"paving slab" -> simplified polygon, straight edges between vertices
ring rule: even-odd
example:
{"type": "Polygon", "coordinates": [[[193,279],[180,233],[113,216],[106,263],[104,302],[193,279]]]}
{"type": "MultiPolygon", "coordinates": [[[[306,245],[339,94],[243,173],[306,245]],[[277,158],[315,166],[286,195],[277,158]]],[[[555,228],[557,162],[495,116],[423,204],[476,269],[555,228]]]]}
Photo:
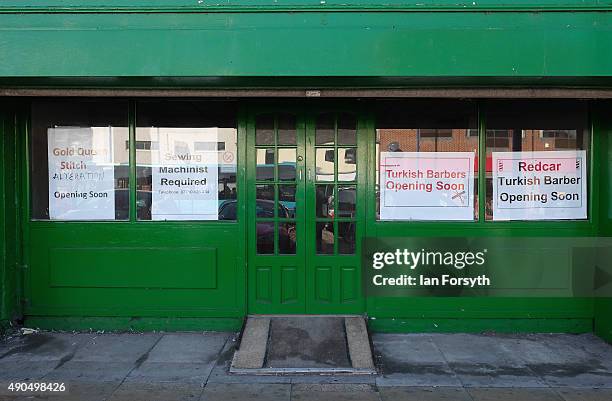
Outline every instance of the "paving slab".
{"type": "Polygon", "coordinates": [[[350,384],[352,385],[357,384],[376,385],[376,375],[320,375],[292,375],[288,376],[293,384],[350,384]]]}
{"type": "Polygon", "coordinates": [[[467,390],[474,401],[564,401],[553,389],[539,388],[472,388],[467,390]]]}
{"type": "Polygon", "coordinates": [[[451,369],[465,387],[548,387],[548,384],[519,357],[503,346],[503,339],[493,335],[461,334],[433,334],[432,340],[440,350],[451,369]]]}
{"type": "Polygon", "coordinates": [[[405,387],[382,387],[379,389],[382,401],[472,401],[472,399],[464,388],[442,387],[405,387]]]}
{"type": "Polygon", "coordinates": [[[441,352],[433,342],[431,335],[421,334],[400,335],[394,334],[374,334],[372,337],[375,359],[381,373],[376,379],[376,383],[380,386],[461,386],[461,383],[449,366],[441,352]]]}
{"type": "Polygon", "coordinates": [[[291,395],[291,401],[380,401],[380,397],[375,387],[363,384],[296,384],[292,386],[291,395]]]}
{"type": "Polygon", "coordinates": [[[198,363],[209,363],[215,361],[222,348],[230,335],[230,333],[173,333],[164,335],[148,353],[147,362],[198,363]]]}
{"type": "Polygon", "coordinates": [[[70,359],[77,349],[90,341],[95,335],[84,333],[52,333],[42,332],[10,338],[0,352],[0,361],[32,360],[33,361],[56,361],[64,359],[70,359]]]}
{"type": "Polygon", "coordinates": [[[212,384],[207,384],[202,394],[201,401],[290,401],[291,389],[291,384],[228,384],[214,383],[212,384]]]}
{"type": "Polygon", "coordinates": [[[608,401],[612,400],[612,389],[570,389],[566,388],[564,389],[556,389],[557,393],[561,396],[564,401],[608,401]]]}
{"type": "Polygon", "coordinates": [[[543,334],[529,334],[505,343],[505,347],[513,352],[525,361],[527,367],[541,378],[547,385],[555,387],[612,388],[612,347],[592,335],[582,335],[560,334],[551,335],[543,334]]]}
{"type": "Polygon", "coordinates": [[[108,362],[70,361],[66,363],[45,375],[43,379],[46,381],[64,381],[69,383],[77,381],[90,382],[121,382],[130,372],[134,368],[134,364],[130,362],[108,362]]]}
{"type": "Polygon", "coordinates": [[[59,362],[55,360],[47,361],[23,360],[12,360],[8,361],[0,360],[0,383],[4,383],[10,381],[34,381],[40,379],[55,369],[59,362]]]}
{"type": "Polygon", "coordinates": [[[140,383],[126,382],[117,388],[109,399],[109,401],[199,401],[203,389],[201,385],[191,385],[171,383],[140,383]]]}
{"type": "Polygon", "coordinates": [[[156,344],[161,338],[163,334],[153,333],[124,333],[122,334],[103,334],[94,336],[87,344],[77,349],[72,359],[73,361],[88,362],[130,362],[134,363],[147,354],[156,344]]]}
{"type": "Polygon", "coordinates": [[[147,361],[132,370],[126,378],[126,382],[147,383],[172,383],[195,384],[203,385],[207,380],[214,365],[214,361],[206,363],[181,363],[149,362],[147,361]]]}

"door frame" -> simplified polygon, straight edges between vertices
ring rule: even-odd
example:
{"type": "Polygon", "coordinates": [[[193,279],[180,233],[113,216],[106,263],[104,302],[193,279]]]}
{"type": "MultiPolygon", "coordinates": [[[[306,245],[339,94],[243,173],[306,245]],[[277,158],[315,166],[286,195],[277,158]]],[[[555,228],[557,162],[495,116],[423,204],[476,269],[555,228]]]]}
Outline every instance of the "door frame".
{"type": "Polygon", "coordinates": [[[370,189],[368,167],[371,163],[369,151],[369,142],[372,137],[372,123],[370,114],[366,112],[364,106],[355,101],[298,101],[281,102],[277,101],[251,102],[245,106],[241,115],[243,119],[242,124],[245,128],[245,143],[247,156],[242,167],[245,171],[244,180],[247,204],[245,212],[246,220],[245,229],[246,255],[246,302],[248,314],[364,314],[366,309],[366,300],[362,289],[361,274],[361,239],[367,235],[367,214],[370,189]],[[255,215],[249,204],[254,200],[255,170],[249,168],[254,157],[255,135],[255,115],[261,113],[292,113],[296,115],[298,123],[303,122],[303,126],[298,126],[298,133],[303,130],[304,139],[301,146],[298,137],[298,155],[302,155],[304,160],[295,171],[302,170],[303,179],[301,184],[296,180],[297,185],[303,185],[303,227],[302,231],[303,265],[303,285],[304,307],[300,310],[288,311],[273,307],[261,309],[255,306],[255,294],[257,290],[252,263],[255,252],[254,236],[249,232],[254,228],[255,215]],[[332,304],[327,307],[311,303],[314,287],[313,263],[316,258],[326,258],[327,255],[316,255],[316,245],[314,240],[305,240],[305,236],[314,232],[315,220],[305,213],[313,213],[316,207],[315,184],[315,116],[319,113],[353,113],[357,123],[357,148],[358,172],[356,181],[357,219],[356,249],[352,263],[356,268],[355,289],[357,296],[348,308],[332,304]]]}

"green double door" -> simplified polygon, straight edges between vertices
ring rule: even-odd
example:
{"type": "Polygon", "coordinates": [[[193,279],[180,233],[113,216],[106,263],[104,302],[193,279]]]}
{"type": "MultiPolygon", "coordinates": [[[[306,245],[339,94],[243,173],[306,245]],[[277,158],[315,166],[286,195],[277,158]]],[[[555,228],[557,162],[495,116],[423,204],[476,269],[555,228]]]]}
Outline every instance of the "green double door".
{"type": "Polygon", "coordinates": [[[248,302],[250,314],[338,314],[361,313],[365,307],[361,291],[360,248],[364,230],[365,176],[364,172],[366,156],[362,122],[356,114],[348,112],[268,110],[251,113],[247,119],[247,155],[246,172],[247,180],[248,302]]]}

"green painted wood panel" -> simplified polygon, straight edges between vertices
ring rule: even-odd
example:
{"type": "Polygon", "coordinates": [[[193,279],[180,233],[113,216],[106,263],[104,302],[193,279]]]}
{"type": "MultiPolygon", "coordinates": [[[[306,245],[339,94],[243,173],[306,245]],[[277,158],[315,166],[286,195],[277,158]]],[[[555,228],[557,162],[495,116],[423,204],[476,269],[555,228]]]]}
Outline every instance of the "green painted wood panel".
{"type": "Polygon", "coordinates": [[[5,186],[4,176],[7,169],[5,165],[5,152],[4,148],[5,134],[5,130],[4,126],[5,120],[5,114],[4,110],[0,110],[0,332],[8,319],[8,314],[6,308],[6,303],[5,296],[7,290],[6,263],[6,241],[5,237],[6,225],[5,186]]]}
{"type": "Polygon", "coordinates": [[[9,103],[0,101],[0,330],[2,325],[20,316],[19,306],[21,285],[18,274],[19,253],[20,245],[18,241],[19,235],[18,219],[19,213],[18,206],[18,198],[16,194],[18,179],[18,173],[15,160],[18,156],[16,133],[19,129],[16,125],[18,102],[9,103]]]}
{"type": "MultiPolygon", "coordinates": [[[[608,237],[612,235],[612,102],[599,102],[594,105],[592,113],[595,127],[601,136],[601,146],[600,151],[601,157],[600,194],[600,203],[601,207],[600,216],[600,235],[608,237]]],[[[595,300],[594,319],[594,330],[596,334],[612,344],[612,298],[603,298],[595,300]]]]}
{"type": "Polygon", "coordinates": [[[337,77],[594,77],[609,76],[612,69],[612,13],[608,12],[418,12],[387,12],[379,13],[357,12],[270,13],[100,14],[0,14],[0,77],[187,77],[192,76],[209,77],[306,76],[337,77]]]}
{"type": "Polygon", "coordinates": [[[233,247],[227,245],[234,243],[239,231],[237,223],[138,223],[75,223],[31,222],[29,229],[29,254],[26,294],[27,301],[25,313],[29,315],[194,317],[235,317],[244,315],[244,283],[243,256],[233,247]]]}
{"type": "Polygon", "coordinates": [[[159,245],[145,247],[141,246],[133,247],[118,246],[72,247],[49,248],[48,252],[49,256],[49,287],[97,288],[95,287],[112,288],[197,289],[216,289],[219,264],[217,257],[217,248],[205,247],[163,246],[159,245]],[[161,268],[150,268],[154,266],[172,266],[172,274],[168,274],[170,270],[161,268]]]}
{"type": "Polygon", "coordinates": [[[514,9],[523,7],[538,8],[570,8],[574,9],[605,8],[612,4],[609,0],[485,0],[476,2],[470,1],[438,0],[387,0],[383,2],[372,0],[328,0],[323,2],[319,0],[228,0],[221,3],[197,2],[190,0],[54,0],[31,0],[26,2],[17,0],[6,0],[0,6],[0,10],[43,11],[53,11],[64,12],[68,11],[107,10],[111,12],[124,11],[166,11],[203,12],[213,10],[284,10],[288,9],[299,10],[334,10],[357,9],[455,9],[464,11],[477,10],[485,8],[499,9],[508,8],[514,9]]]}

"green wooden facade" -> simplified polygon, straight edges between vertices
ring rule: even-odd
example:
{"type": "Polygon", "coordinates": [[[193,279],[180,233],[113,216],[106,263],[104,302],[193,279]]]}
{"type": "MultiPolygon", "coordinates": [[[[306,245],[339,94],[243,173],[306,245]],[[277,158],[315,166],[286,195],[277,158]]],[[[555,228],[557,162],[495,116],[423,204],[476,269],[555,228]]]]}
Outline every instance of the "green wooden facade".
{"type": "MultiPolygon", "coordinates": [[[[254,121],[258,113],[294,112],[298,119],[298,148],[304,174],[314,164],[313,117],[320,112],[351,112],[357,117],[358,207],[356,220],[358,236],[506,236],[612,236],[612,140],[612,103],[604,99],[587,100],[592,133],[589,220],[574,222],[488,222],[482,217],[476,222],[380,222],[375,220],[375,117],[365,99],[287,99],[281,102],[248,98],[248,90],[318,89],[489,88],[561,88],[610,90],[612,85],[612,1],[507,0],[502,2],[394,1],[233,1],[212,5],[190,1],[149,0],[95,1],[40,0],[27,2],[5,0],[0,7],[0,89],[5,96],[0,98],[0,320],[3,324],[24,317],[27,325],[57,328],[222,329],[239,328],[246,313],[367,313],[372,329],[390,331],[539,331],[593,332],[612,340],[612,302],[605,299],[364,298],[360,290],[359,258],[337,255],[324,260],[313,252],[313,244],[305,241],[294,257],[260,257],[253,253],[254,161],[254,121]],[[243,91],[235,100],[238,107],[238,222],[138,222],[135,217],[135,202],[130,203],[131,219],[126,222],[70,222],[30,221],[29,138],[31,93],[22,90],[98,90],[139,90],[139,96],[128,96],[130,137],[134,143],[138,101],[149,89],[186,91],[218,89],[243,91]],[[267,267],[287,274],[269,277],[270,288],[255,288],[256,274],[265,275],[267,267]],[[210,251],[197,257],[180,249],[203,247],[210,251]],[[296,300],[282,304],[257,302],[267,298],[296,300]],[[198,283],[184,281],[185,274],[198,276],[198,283]],[[330,283],[326,289],[317,285],[322,280],[330,283]]],[[[315,181],[307,177],[296,192],[306,208],[296,217],[308,231],[316,222],[309,213],[315,181]]],[[[484,100],[475,100],[481,135],[487,125],[484,100]]],[[[480,162],[486,159],[482,134],[480,162]]]]}

